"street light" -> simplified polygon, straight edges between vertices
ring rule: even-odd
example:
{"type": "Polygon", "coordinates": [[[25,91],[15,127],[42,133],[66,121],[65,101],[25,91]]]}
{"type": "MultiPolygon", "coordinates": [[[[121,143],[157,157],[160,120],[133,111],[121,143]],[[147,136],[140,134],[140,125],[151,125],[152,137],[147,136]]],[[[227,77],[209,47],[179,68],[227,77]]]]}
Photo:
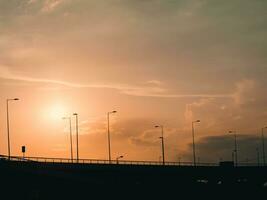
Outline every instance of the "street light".
{"type": "Polygon", "coordinates": [[[164,145],[164,139],[163,134],[164,132],[163,125],[158,125],[154,127],[157,128],[161,128],[161,137],[158,138],[161,139],[162,153],[162,161],[164,166],[165,164],[165,160],[164,145]]]}
{"type": "Polygon", "coordinates": [[[262,130],[262,148],[263,156],[262,154],[263,158],[263,164],[265,167],[266,163],[265,150],[265,143],[264,139],[265,141],[264,134],[264,129],[266,129],[267,127],[263,127],[262,130]]]}
{"type": "Polygon", "coordinates": [[[73,113],[73,116],[77,117],[76,118],[76,145],[77,151],[76,149],[77,157],[77,164],[79,161],[79,142],[78,135],[79,131],[78,124],[78,114],[77,113],[73,113]]]}
{"type": "Polygon", "coordinates": [[[10,134],[9,119],[9,102],[12,101],[18,101],[19,99],[20,98],[15,98],[13,99],[8,99],[6,100],[7,114],[7,127],[8,141],[8,159],[10,160],[11,151],[10,138],[10,134]]]}
{"type": "Polygon", "coordinates": [[[193,147],[193,162],[195,167],[196,165],[196,159],[195,144],[195,138],[194,133],[195,135],[194,131],[195,132],[194,128],[194,124],[196,123],[200,123],[200,120],[195,120],[197,121],[193,121],[192,124],[192,133],[193,147]]]}
{"type": "Polygon", "coordinates": [[[111,149],[110,134],[110,124],[109,120],[110,122],[109,118],[110,114],[113,114],[118,112],[116,111],[111,111],[113,112],[108,112],[107,115],[107,119],[108,127],[107,125],[108,133],[108,151],[109,163],[111,163],[111,149]]]}
{"type": "Polygon", "coordinates": [[[231,154],[232,158],[232,161],[234,164],[235,160],[234,162],[235,158],[235,151],[233,150],[231,154]]]}
{"type": "Polygon", "coordinates": [[[65,120],[69,120],[69,127],[70,137],[70,141],[71,155],[71,162],[73,162],[73,153],[72,138],[72,128],[71,117],[64,117],[61,119],[65,120]]]}
{"type": "Polygon", "coordinates": [[[181,157],[178,157],[178,163],[180,167],[181,164],[181,157]]]}
{"type": "Polygon", "coordinates": [[[238,152],[237,145],[237,138],[236,131],[229,131],[230,134],[232,134],[233,132],[234,136],[234,147],[235,161],[235,165],[238,166],[238,155],[237,150],[238,152]]]}
{"type": "Polygon", "coordinates": [[[259,148],[256,148],[257,158],[257,163],[259,167],[260,165],[260,157],[259,148]]]}
{"type": "Polygon", "coordinates": [[[122,159],[123,158],[122,154],[120,157],[119,155],[116,159],[116,163],[119,164],[119,159],[122,159]]]}

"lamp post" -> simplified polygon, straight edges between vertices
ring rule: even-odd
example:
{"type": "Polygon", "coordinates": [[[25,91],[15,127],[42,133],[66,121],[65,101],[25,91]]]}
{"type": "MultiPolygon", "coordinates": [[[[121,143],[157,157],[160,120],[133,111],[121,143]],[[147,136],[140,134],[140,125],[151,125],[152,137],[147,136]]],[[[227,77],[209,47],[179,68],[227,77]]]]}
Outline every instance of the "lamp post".
{"type": "Polygon", "coordinates": [[[14,98],[12,99],[8,99],[6,100],[7,116],[7,128],[8,144],[8,158],[10,161],[11,152],[10,137],[10,129],[9,125],[10,127],[9,116],[9,102],[12,101],[16,101],[20,99],[18,98],[14,98]]]}
{"type": "Polygon", "coordinates": [[[64,117],[61,119],[65,120],[69,120],[69,126],[70,140],[70,149],[71,151],[70,150],[71,156],[71,162],[73,162],[73,153],[72,138],[72,128],[71,117],[64,117]]]}
{"type": "Polygon", "coordinates": [[[264,129],[266,129],[267,127],[263,127],[265,128],[262,128],[262,150],[263,156],[262,154],[263,159],[263,163],[264,167],[266,164],[265,149],[265,143],[264,139],[265,141],[264,134],[264,129]]]}
{"type": "Polygon", "coordinates": [[[161,128],[161,137],[158,138],[161,139],[162,154],[162,162],[164,166],[165,164],[165,154],[164,147],[165,149],[164,144],[164,139],[163,135],[164,131],[163,125],[158,125],[154,127],[157,128],[161,128]]]}
{"type": "Polygon", "coordinates": [[[234,146],[235,160],[235,165],[238,166],[238,155],[237,151],[238,153],[237,144],[237,136],[236,131],[229,131],[230,134],[234,134],[234,146]]]}
{"type": "Polygon", "coordinates": [[[232,158],[232,162],[234,162],[235,158],[235,152],[233,150],[231,154],[232,158]]]}
{"type": "Polygon", "coordinates": [[[73,113],[73,116],[77,117],[76,118],[76,145],[77,151],[76,149],[77,157],[77,164],[79,161],[79,140],[78,136],[79,132],[78,123],[78,114],[77,113],[73,113]]]}
{"type": "Polygon", "coordinates": [[[196,123],[200,123],[200,120],[195,120],[197,121],[193,121],[192,124],[192,133],[193,147],[193,162],[195,167],[196,165],[196,159],[195,144],[195,138],[194,133],[195,135],[194,124],[196,123]]]}
{"type": "Polygon", "coordinates": [[[120,157],[119,155],[116,159],[116,163],[119,164],[119,159],[123,158],[122,154],[120,157]]]}
{"type": "Polygon", "coordinates": [[[257,158],[257,163],[259,167],[260,165],[260,157],[259,148],[256,148],[257,158]]]}
{"type": "Polygon", "coordinates": [[[108,153],[109,163],[111,163],[111,148],[110,133],[110,119],[109,121],[110,114],[113,114],[118,112],[116,111],[111,111],[113,112],[108,112],[107,115],[107,124],[108,138],[108,153]]]}

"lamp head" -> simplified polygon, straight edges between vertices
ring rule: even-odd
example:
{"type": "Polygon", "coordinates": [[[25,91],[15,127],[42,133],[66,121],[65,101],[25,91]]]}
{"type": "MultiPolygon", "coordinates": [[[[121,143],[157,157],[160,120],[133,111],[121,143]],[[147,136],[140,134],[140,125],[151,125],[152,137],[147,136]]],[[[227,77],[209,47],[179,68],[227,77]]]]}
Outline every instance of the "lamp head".
{"type": "Polygon", "coordinates": [[[20,99],[18,98],[14,98],[15,99],[12,99],[16,101],[20,99]]]}
{"type": "Polygon", "coordinates": [[[234,133],[236,131],[229,131],[229,133],[234,133]]]}
{"type": "Polygon", "coordinates": [[[77,116],[78,114],[77,113],[73,113],[73,115],[77,116]]]}

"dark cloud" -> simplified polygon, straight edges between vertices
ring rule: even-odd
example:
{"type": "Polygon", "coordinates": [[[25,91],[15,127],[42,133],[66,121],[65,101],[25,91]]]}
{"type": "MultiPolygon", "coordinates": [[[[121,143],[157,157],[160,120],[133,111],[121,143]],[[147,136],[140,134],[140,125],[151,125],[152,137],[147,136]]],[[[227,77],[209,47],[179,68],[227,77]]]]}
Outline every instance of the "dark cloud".
{"type": "MultiPolygon", "coordinates": [[[[119,141],[128,145],[134,145],[142,147],[149,146],[155,146],[158,142],[158,138],[159,134],[158,130],[154,128],[155,124],[154,121],[157,121],[154,119],[131,118],[127,119],[116,120],[110,123],[110,131],[114,140],[119,141]]],[[[106,119],[98,119],[94,121],[86,121],[82,124],[81,128],[83,128],[83,133],[95,136],[99,135],[106,135],[107,129],[106,119]]]]}
{"type": "MultiPolygon", "coordinates": [[[[234,136],[232,133],[227,135],[211,136],[201,138],[200,140],[196,142],[196,151],[197,157],[199,157],[202,162],[217,162],[221,159],[222,160],[232,160],[232,153],[234,149],[234,136]]],[[[242,135],[238,134],[237,137],[238,161],[244,163],[248,161],[252,163],[257,163],[257,153],[256,149],[258,148],[260,153],[260,162],[262,162],[262,146],[260,134],[259,136],[251,135],[242,135]]],[[[192,143],[188,147],[188,152],[184,155],[187,160],[192,160],[192,143]]],[[[267,142],[267,140],[264,141],[267,142]]]]}

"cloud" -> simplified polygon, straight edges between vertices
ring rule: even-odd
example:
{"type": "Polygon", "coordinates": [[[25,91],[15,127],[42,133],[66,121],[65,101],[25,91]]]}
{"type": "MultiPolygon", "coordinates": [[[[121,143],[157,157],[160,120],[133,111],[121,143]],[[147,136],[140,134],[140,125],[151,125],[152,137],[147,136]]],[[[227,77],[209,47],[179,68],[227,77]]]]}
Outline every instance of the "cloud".
{"type": "Polygon", "coordinates": [[[64,0],[45,0],[44,3],[43,7],[41,11],[44,12],[50,12],[52,11],[62,3],[63,3],[64,0]]]}
{"type": "MultiPolygon", "coordinates": [[[[160,129],[154,128],[154,123],[155,119],[139,118],[130,118],[128,119],[121,119],[117,121],[111,120],[114,122],[111,126],[112,140],[115,147],[121,146],[120,152],[125,151],[130,151],[134,150],[136,155],[141,154],[138,159],[141,159],[145,157],[150,157],[155,158],[155,154],[160,153],[160,138],[161,133],[160,129]]],[[[101,117],[99,118],[95,118],[91,120],[86,121],[82,127],[84,137],[90,136],[90,140],[94,140],[94,138],[106,138],[107,131],[106,126],[106,118],[101,117]]],[[[178,139],[179,135],[176,134],[182,131],[174,127],[171,126],[164,129],[164,134],[166,145],[166,156],[168,153],[168,160],[172,160],[174,157],[176,151],[177,153],[177,141],[184,141],[180,138],[178,139]]]]}
{"type": "Polygon", "coordinates": [[[157,80],[150,80],[146,82],[149,84],[160,86],[163,84],[161,81],[157,80]]]}
{"type": "Polygon", "coordinates": [[[255,101],[255,97],[254,97],[250,95],[251,91],[255,89],[256,85],[255,81],[251,80],[248,80],[246,79],[241,81],[236,84],[236,92],[234,94],[234,99],[236,104],[241,105],[247,104],[247,103],[255,101]]]}
{"type": "MultiPolygon", "coordinates": [[[[115,147],[121,149],[117,151],[131,151],[131,149],[135,149],[135,154],[140,154],[149,149],[150,151],[145,155],[141,155],[140,158],[144,157],[154,156],[153,149],[158,155],[160,152],[160,142],[159,138],[160,134],[160,130],[154,129],[152,123],[156,119],[148,119],[132,118],[130,119],[125,119],[117,121],[112,124],[112,140],[115,147]]],[[[213,133],[208,136],[198,136],[196,142],[196,151],[198,159],[202,162],[215,162],[230,160],[232,159],[232,153],[234,149],[234,135],[226,133],[224,134],[213,133]]],[[[171,161],[178,161],[178,157],[183,161],[192,161],[192,148],[191,137],[190,140],[185,139],[183,135],[179,133],[183,130],[173,127],[167,127],[164,129],[166,157],[171,161]],[[186,148],[182,146],[184,144],[186,148]]],[[[260,155],[260,160],[262,163],[262,150],[260,132],[258,135],[252,134],[243,134],[237,131],[238,160],[243,163],[248,162],[257,163],[257,153],[256,149],[258,148],[260,155]]],[[[95,117],[80,123],[81,132],[81,136],[86,137],[87,140],[94,141],[101,138],[101,143],[105,144],[106,135],[107,131],[106,126],[106,119],[102,117],[95,117]]],[[[186,135],[190,135],[191,134],[186,133],[186,135]]]]}
{"type": "MultiPolygon", "coordinates": [[[[229,134],[230,135],[226,135],[210,136],[204,137],[196,142],[196,151],[197,157],[199,157],[201,162],[218,162],[221,160],[232,160],[232,153],[234,149],[234,136],[229,134]]],[[[262,163],[262,151],[261,140],[260,136],[252,134],[245,134],[247,135],[238,134],[237,137],[238,161],[244,163],[248,161],[252,163],[257,163],[257,147],[260,153],[260,159],[262,163]]],[[[187,152],[183,155],[185,160],[192,160],[192,145],[193,144],[189,143],[187,152]]]]}
{"type": "Polygon", "coordinates": [[[33,4],[37,2],[39,0],[28,0],[28,4],[33,4]]]}
{"type": "Polygon", "coordinates": [[[107,125],[106,118],[102,117],[90,117],[90,119],[85,120],[79,123],[79,124],[81,135],[101,135],[106,134],[107,130],[107,125]]]}
{"type": "Polygon", "coordinates": [[[206,104],[214,99],[212,98],[204,98],[206,99],[201,99],[198,101],[188,104],[186,104],[186,107],[184,115],[185,116],[185,120],[190,122],[191,123],[194,119],[195,118],[194,115],[193,110],[194,108],[198,108],[203,106],[207,106],[204,104],[206,104]]]}
{"type": "Polygon", "coordinates": [[[186,127],[190,127],[191,120],[200,119],[201,121],[201,127],[205,127],[204,135],[212,134],[213,129],[219,132],[224,131],[224,132],[231,128],[240,130],[241,131],[254,131],[265,124],[267,115],[266,116],[267,97],[265,94],[265,85],[258,81],[250,79],[244,79],[237,82],[232,92],[232,98],[225,99],[217,98],[201,98],[193,100],[191,103],[187,103],[184,114],[186,121],[186,127]],[[253,125],[250,124],[253,122],[253,125]]]}
{"type": "Polygon", "coordinates": [[[74,88],[96,88],[111,89],[115,89],[121,92],[121,93],[133,96],[148,97],[171,98],[184,98],[188,97],[195,98],[211,98],[209,97],[218,98],[230,98],[233,96],[229,94],[169,94],[163,93],[167,90],[158,86],[145,86],[141,87],[128,85],[118,84],[89,84],[73,83],[65,81],[39,78],[32,78],[34,77],[20,75],[13,72],[7,67],[5,66],[0,66],[0,78],[5,79],[18,81],[22,81],[36,83],[46,83],[60,85],[67,87],[74,88]]]}
{"type": "Polygon", "coordinates": [[[158,143],[158,135],[157,135],[155,130],[153,129],[147,129],[149,130],[144,130],[141,134],[130,137],[130,142],[135,145],[143,147],[149,147],[153,146],[155,147],[158,143]]]}

